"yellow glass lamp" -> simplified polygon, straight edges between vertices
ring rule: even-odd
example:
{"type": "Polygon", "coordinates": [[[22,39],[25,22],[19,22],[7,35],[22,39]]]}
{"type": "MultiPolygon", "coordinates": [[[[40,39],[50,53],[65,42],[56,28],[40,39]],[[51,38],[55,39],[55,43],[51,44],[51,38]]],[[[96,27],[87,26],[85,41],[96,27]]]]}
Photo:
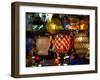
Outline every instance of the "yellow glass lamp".
{"type": "Polygon", "coordinates": [[[61,23],[58,19],[52,19],[48,21],[47,24],[47,31],[51,33],[55,33],[55,31],[58,31],[63,29],[63,27],[61,23]]]}
{"type": "MultiPolygon", "coordinates": [[[[89,41],[88,34],[83,32],[80,32],[80,34],[79,32],[74,40],[74,48],[76,53],[82,55],[80,56],[84,56],[88,54],[89,50],[89,41]]],[[[80,26],[81,28],[81,30],[84,30],[84,25],[80,26]]]]}
{"type": "Polygon", "coordinates": [[[87,17],[85,19],[81,20],[80,21],[80,30],[87,30],[89,25],[88,26],[89,21],[87,17]]]}

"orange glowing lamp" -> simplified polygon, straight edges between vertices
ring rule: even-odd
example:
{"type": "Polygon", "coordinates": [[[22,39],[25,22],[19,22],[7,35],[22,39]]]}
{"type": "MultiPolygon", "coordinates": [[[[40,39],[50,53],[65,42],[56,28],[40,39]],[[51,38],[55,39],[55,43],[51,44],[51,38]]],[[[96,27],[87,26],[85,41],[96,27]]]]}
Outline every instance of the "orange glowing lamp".
{"type": "Polygon", "coordinates": [[[55,48],[56,52],[60,54],[60,53],[64,54],[67,53],[71,46],[70,43],[71,45],[71,37],[69,35],[65,34],[59,34],[55,36],[55,48]]]}

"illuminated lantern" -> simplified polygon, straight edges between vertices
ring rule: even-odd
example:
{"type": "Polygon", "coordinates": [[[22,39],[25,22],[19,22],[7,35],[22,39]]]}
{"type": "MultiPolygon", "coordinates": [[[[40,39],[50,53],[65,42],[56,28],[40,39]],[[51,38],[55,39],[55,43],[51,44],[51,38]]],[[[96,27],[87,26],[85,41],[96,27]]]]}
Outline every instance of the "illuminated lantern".
{"type": "Polygon", "coordinates": [[[89,49],[88,51],[89,47],[89,41],[88,37],[86,33],[79,33],[76,37],[74,41],[74,47],[76,51],[76,53],[81,54],[79,55],[84,55],[88,54],[89,49]]]}
{"type": "Polygon", "coordinates": [[[51,23],[48,23],[47,31],[51,33],[53,33],[58,30],[62,30],[62,28],[63,30],[62,25],[58,25],[54,23],[50,22],[51,23]]]}
{"type": "Polygon", "coordinates": [[[50,20],[48,20],[47,25],[47,31],[51,33],[55,33],[55,31],[62,30],[63,28],[61,21],[59,19],[59,15],[58,14],[54,14],[50,20]]]}
{"type": "Polygon", "coordinates": [[[87,30],[88,28],[88,22],[81,20],[80,23],[80,30],[87,30]]]}
{"type": "Polygon", "coordinates": [[[41,55],[48,55],[48,50],[50,46],[50,39],[47,37],[40,37],[36,39],[36,47],[37,45],[38,53],[36,54],[41,55]]]}
{"type": "Polygon", "coordinates": [[[89,16],[82,16],[80,19],[80,30],[88,30],[89,22],[89,16]]]}
{"type": "Polygon", "coordinates": [[[70,22],[70,26],[67,28],[73,30],[79,29],[79,17],[77,16],[70,16],[69,18],[70,22]]]}
{"type": "Polygon", "coordinates": [[[54,42],[56,52],[59,54],[63,54],[67,53],[71,46],[71,37],[69,35],[65,34],[57,34],[55,37],[55,44],[54,42]]]}

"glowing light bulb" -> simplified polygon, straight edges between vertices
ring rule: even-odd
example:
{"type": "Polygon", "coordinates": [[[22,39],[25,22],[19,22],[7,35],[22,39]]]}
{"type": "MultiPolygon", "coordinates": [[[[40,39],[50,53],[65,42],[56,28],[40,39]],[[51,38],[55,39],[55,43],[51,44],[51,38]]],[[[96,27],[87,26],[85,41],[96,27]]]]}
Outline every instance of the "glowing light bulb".
{"type": "Polygon", "coordinates": [[[80,28],[83,29],[84,29],[85,24],[81,24],[80,28]]]}
{"type": "Polygon", "coordinates": [[[55,24],[52,24],[52,28],[51,26],[52,30],[55,30],[56,26],[55,24]]]}

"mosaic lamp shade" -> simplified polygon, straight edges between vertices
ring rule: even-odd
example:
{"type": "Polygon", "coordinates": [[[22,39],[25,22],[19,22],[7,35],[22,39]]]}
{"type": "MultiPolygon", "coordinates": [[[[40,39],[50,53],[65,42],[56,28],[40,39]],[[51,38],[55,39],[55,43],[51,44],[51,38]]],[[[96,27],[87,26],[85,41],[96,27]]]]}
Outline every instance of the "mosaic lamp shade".
{"type": "Polygon", "coordinates": [[[55,37],[55,49],[58,54],[63,54],[67,53],[71,46],[71,37],[69,35],[65,34],[57,34],[55,37]]]}
{"type": "Polygon", "coordinates": [[[76,49],[76,53],[83,55],[84,55],[88,54],[89,50],[89,40],[86,33],[79,33],[74,41],[74,48],[76,49]]]}

